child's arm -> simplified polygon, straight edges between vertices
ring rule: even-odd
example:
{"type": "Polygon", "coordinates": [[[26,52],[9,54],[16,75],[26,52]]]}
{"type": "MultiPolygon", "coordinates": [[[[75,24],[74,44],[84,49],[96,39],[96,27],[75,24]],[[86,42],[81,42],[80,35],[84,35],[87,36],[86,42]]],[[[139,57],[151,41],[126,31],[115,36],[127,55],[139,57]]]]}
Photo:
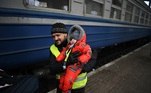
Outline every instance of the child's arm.
{"type": "Polygon", "coordinates": [[[60,62],[63,61],[66,57],[66,51],[68,51],[73,48],[75,43],[76,43],[77,40],[72,39],[68,44],[66,47],[67,48],[64,48],[56,59],[59,63],[60,62]]]}
{"type": "Polygon", "coordinates": [[[87,45],[85,45],[84,49],[83,47],[82,55],[78,57],[78,59],[81,63],[85,64],[90,60],[92,52],[90,47],[87,43],[87,45]]]}
{"type": "Polygon", "coordinates": [[[66,55],[66,50],[68,49],[64,48],[56,59],[57,62],[61,62],[65,59],[66,55]]]}

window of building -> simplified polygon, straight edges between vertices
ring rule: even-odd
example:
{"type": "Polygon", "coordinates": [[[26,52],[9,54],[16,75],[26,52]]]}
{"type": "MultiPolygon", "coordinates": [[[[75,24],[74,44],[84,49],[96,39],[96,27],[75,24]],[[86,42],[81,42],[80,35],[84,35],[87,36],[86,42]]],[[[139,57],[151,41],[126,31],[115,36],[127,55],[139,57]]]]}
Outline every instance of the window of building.
{"type": "Polygon", "coordinates": [[[112,4],[117,6],[122,7],[122,1],[124,0],[112,0],[112,4]]]}
{"type": "Polygon", "coordinates": [[[133,4],[128,1],[126,5],[126,10],[125,17],[125,21],[131,22],[132,18],[133,8],[133,4]]]}
{"type": "Polygon", "coordinates": [[[99,2],[97,2],[94,0],[85,0],[86,6],[86,14],[96,15],[99,16],[103,16],[103,4],[99,2]]]}
{"type": "Polygon", "coordinates": [[[63,10],[69,11],[69,0],[25,0],[26,4],[32,6],[38,7],[49,8],[63,10]]]}

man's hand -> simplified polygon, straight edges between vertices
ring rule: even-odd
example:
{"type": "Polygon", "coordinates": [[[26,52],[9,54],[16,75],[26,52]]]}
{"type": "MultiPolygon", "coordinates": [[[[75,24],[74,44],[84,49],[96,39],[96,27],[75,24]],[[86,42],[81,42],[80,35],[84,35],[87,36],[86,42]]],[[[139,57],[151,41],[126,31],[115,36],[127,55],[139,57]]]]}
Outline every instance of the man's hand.
{"type": "Polygon", "coordinates": [[[70,54],[67,61],[67,66],[75,63],[78,62],[78,57],[82,54],[78,51],[75,52],[70,54]]]}

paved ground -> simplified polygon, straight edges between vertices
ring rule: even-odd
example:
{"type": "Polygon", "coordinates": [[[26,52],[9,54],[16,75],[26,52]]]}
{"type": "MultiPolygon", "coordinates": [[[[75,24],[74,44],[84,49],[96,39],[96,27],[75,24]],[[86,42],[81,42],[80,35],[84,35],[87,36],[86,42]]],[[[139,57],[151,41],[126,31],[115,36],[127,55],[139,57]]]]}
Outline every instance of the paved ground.
{"type": "Polygon", "coordinates": [[[147,45],[146,45],[139,49],[137,49],[137,50],[110,63],[100,68],[93,72],[89,73],[89,79],[88,83],[86,87],[86,93],[151,93],[151,43],[147,45]]]}

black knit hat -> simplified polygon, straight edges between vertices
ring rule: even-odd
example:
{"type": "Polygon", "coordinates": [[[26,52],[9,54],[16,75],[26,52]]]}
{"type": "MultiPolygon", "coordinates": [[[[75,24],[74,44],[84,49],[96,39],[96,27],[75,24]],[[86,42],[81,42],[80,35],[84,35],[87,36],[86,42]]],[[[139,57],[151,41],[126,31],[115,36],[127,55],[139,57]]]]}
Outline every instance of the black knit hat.
{"type": "Polygon", "coordinates": [[[67,33],[67,31],[66,26],[62,23],[56,23],[52,25],[52,27],[51,34],[56,33],[67,33]]]}

